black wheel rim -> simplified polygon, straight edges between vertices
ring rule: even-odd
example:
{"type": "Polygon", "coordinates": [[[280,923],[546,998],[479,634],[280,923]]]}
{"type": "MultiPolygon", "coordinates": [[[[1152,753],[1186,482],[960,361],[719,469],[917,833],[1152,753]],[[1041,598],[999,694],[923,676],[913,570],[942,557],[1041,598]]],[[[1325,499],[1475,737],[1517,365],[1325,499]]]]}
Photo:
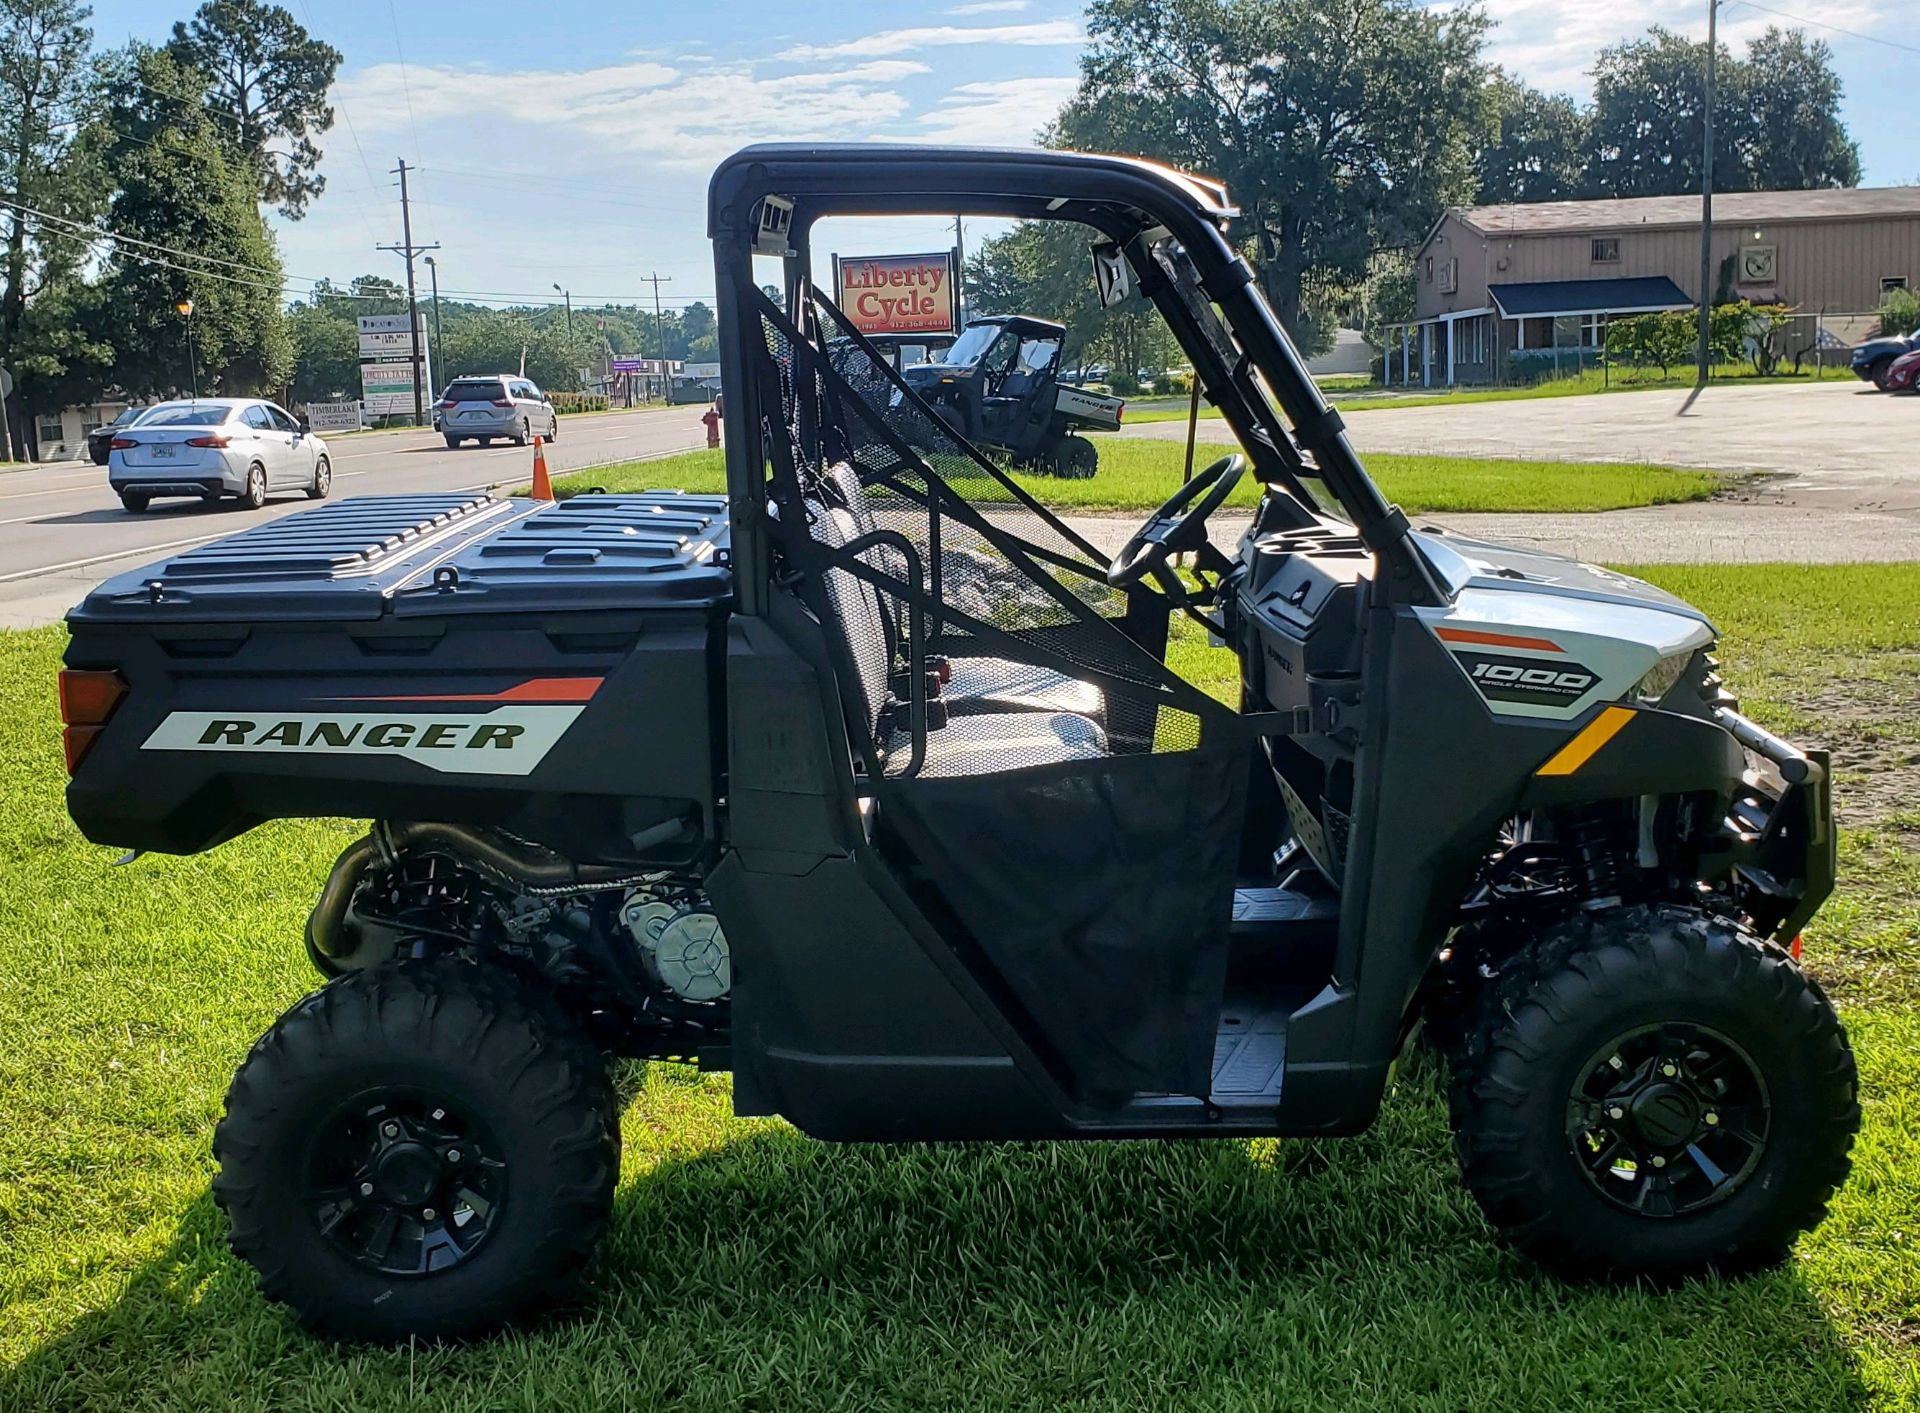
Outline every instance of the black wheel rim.
{"type": "Polygon", "coordinates": [[[1567,1108],[1567,1131],[1572,1157],[1589,1184],[1611,1204],[1638,1215],[1661,1219],[1682,1216],[1726,1199],[1747,1181],[1763,1157],[1770,1128],[1770,1102],[1765,1080],[1747,1052],[1722,1033],[1700,1024],[1670,1022],[1632,1030],[1599,1049],[1576,1073],[1567,1108]]]}
{"type": "Polygon", "coordinates": [[[309,1157],[306,1205],[322,1237],[356,1263],[390,1276],[424,1276],[449,1269],[471,1258],[498,1224],[507,1194],[507,1169],[483,1124],[430,1095],[395,1088],[366,1092],[341,1107],[316,1131],[309,1157]]]}

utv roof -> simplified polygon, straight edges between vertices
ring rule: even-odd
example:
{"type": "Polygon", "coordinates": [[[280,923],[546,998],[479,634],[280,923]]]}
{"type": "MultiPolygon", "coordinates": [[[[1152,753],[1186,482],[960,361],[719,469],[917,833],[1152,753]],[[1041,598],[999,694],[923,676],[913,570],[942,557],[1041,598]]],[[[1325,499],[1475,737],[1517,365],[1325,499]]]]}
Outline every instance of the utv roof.
{"type": "Polygon", "coordinates": [[[926,210],[926,197],[970,196],[978,209],[997,208],[1014,215],[1041,214],[1075,198],[1123,200],[1126,186],[1181,202],[1217,224],[1239,214],[1222,182],[1134,157],[1030,148],[945,147],[890,143],[848,144],[758,144],[737,151],[717,167],[709,190],[709,235],[719,234],[721,212],[743,200],[750,202],[769,190],[798,199],[820,192],[830,199],[814,212],[885,214],[926,210]]]}
{"type": "Polygon", "coordinates": [[[1045,337],[1064,338],[1065,326],[1059,323],[1027,315],[997,315],[989,314],[968,318],[968,325],[989,324],[1005,326],[1023,334],[1037,334],[1045,337]]]}

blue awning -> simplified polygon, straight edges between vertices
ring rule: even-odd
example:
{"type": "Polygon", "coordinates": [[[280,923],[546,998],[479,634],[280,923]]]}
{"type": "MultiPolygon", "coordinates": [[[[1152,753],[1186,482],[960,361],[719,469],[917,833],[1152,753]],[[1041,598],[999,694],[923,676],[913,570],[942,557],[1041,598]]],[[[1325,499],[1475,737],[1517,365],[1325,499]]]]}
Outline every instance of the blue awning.
{"type": "Polygon", "coordinates": [[[1692,308],[1693,303],[1670,278],[1663,276],[1491,284],[1488,292],[1506,319],[1606,313],[1611,314],[1640,313],[1692,308]]]}

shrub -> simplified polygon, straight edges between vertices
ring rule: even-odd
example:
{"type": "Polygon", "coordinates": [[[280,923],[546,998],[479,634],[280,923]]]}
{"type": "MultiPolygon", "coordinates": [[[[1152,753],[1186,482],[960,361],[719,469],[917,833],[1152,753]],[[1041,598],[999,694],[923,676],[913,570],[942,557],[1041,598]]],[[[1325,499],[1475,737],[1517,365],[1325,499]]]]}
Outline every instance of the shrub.
{"type": "Polygon", "coordinates": [[[1158,381],[1159,391],[1165,394],[1187,396],[1191,394],[1193,383],[1193,374],[1185,371],[1169,371],[1161,376],[1158,381]]]}
{"type": "Polygon", "coordinates": [[[1507,359],[1507,379],[1514,385],[1530,385],[1557,377],[1572,376],[1600,365],[1601,356],[1598,350],[1583,348],[1563,348],[1558,350],[1548,349],[1528,349],[1509,352],[1507,359]]]}
{"type": "Polygon", "coordinates": [[[1108,377],[1108,386],[1113,394],[1124,397],[1137,396],[1140,391],[1139,381],[1133,375],[1116,370],[1108,377]]]}
{"type": "Polygon", "coordinates": [[[610,404],[606,395],[575,392],[552,392],[550,396],[556,411],[563,414],[607,411],[610,404]]]}
{"type": "Polygon", "coordinates": [[[1904,336],[1920,328],[1920,292],[1904,289],[1896,289],[1887,292],[1879,309],[1880,325],[1879,333],[1883,336],[1904,336]]]}

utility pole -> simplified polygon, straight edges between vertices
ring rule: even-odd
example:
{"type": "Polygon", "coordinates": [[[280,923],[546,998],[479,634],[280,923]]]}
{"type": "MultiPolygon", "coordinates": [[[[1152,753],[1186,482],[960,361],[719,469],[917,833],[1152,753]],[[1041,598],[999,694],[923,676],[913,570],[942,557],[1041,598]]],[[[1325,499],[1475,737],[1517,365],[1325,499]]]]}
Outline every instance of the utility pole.
{"type": "MultiPolygon", "coordinates": [[[[431,293],[432,343],[432,351],[437,354],[442,361],[440,372],[442,377],[450,377],[444,365],[444,346],[438,301],[437,278],[437,262],[431,254],[424,256],[424,262],[429,269],[431,293]]],[[[429,370],[433,365],[433,359],[429,358],[429,370]]]]}
{"type": "Polygon", "coordinates": [[[566,324],[570,348],[574,337],[573,312],[571,306],[570,290],[564,290],[560,284],[554,283],[552,287],[554,291],[562,293],[565,304],[566,314],[566,324]]]}
{"type": "Polygon", "coordinates": [[[954,322],[956,330],[964,327],[964,276],[965,254],[963,226],[963,218],[957,213],[954,220],[956,261],[955,266],[955,287],[953,291],[954,322]]]}
{"type": "Polygon", "coordinates": [[[659,285],[663,282],[670,282],[671,277],[661,277],[654,273],[644,278],[652,283],[655,307],[660,383],[663,401],[667,391],[666,343],[660,299],[659,285]]]}
{"type": "Polygon", "coordinates": [[[408,333],[414,400],[414,425],[421,425],[425,419],[421,350],[414,267],[415,256],[439,248],[439,242],[417,247],[412,241],[407,176],[409,169],[404,159],[397,159],[399,182],[403,224],[403,243],[399,245],[382,245],[377,248],[403,255],[406,263],[409,328],[408,333]]]}
{"type": "Polygon", "coordinates": [[[1717,36],[1717,13],[1720,0],[1709,0],[1709,24],[1705,70],[1705,99],[1703,117],[1704,140],[1702,190],[1701,266],[1698,323],[1697,389],[1707,385],[1710,371],[1709,337],[1713,288],[1712,237],[1713,233],[1712,204],[1714,169],[1717,36]]]}

